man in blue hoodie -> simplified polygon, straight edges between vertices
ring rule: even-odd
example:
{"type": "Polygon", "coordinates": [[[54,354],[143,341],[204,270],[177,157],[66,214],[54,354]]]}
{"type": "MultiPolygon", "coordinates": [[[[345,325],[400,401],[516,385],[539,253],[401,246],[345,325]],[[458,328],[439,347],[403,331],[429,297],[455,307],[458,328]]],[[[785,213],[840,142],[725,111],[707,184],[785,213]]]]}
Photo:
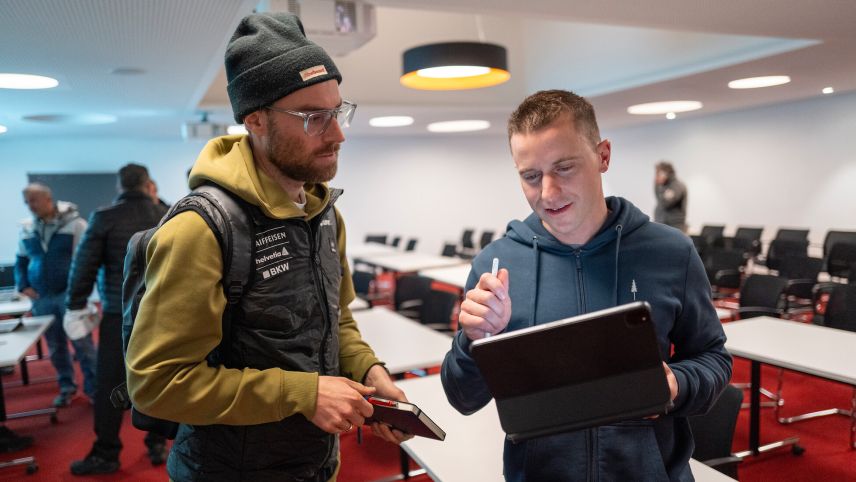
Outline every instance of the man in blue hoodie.
{"type": "Polygon", "coordinates": [[[600,137],[593,107],[585,99],[567,91],[541,91],[525,99],[509,119],[508,130],[511,151],[524,194],[534,212],[523,221],[509,222],[507,236],[490,244],[473,261],[459,320],[460,328],[442,366],[442,381],[448,400],[459,411],[468,415],[485,406],[492,398],[469,351],[471,341],[492,334],[511,331],[638,300],[647,301],[652,307],[657,336],[674,407],[666,415],[538,438],[515,444],[505,441],[504,472],[507,481],[578,480],[693,481],[688,462],[694,446],[686,417],[707,412],[731,377],[731,358],[724,347],[725,337],[710,298],[710,288],[702,264],[688,238],[675,229],[651,222],[637,207],[621,197],[604,197],[601,176],[610,168],[611,142],[600,137]],[[491,275],[491,262],[496,256],[502,268],[496,276],[491,275]]]}

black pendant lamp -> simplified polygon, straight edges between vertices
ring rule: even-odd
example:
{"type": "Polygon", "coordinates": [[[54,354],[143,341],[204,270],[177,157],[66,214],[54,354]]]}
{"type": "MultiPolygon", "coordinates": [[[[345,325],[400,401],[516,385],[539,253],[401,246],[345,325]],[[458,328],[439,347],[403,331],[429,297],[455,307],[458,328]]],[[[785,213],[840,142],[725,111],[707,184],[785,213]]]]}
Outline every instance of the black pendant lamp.
{"type": "Polygon", "coordinates": [[[461,90],[488,87],[503,83],[510,79],[507,60],[507,52],[505,48],[496,44],[473,42],[447,42],[428,44],[409,49],[403,53],[403,74],[400,79],[401,84],[410,88],[422,90],[461,90]]]}

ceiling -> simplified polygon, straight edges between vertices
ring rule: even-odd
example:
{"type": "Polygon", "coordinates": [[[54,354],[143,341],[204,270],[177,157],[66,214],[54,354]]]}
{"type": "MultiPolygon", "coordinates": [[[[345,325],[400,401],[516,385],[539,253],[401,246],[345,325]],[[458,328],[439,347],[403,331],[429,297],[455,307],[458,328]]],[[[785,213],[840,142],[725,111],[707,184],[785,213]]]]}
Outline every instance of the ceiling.
{"type": "MultiPolygon", "coordinates": [[[[430,135],[424,125],[437,120],[486,119],[493,123],[487,134],[503,133],[506,115],[528,94],[543,88],[569,88],[593,100],[602,127],[611,128],[650,122],[668,122],[661,116],[630,116],[625,110],[631,104],[665,100],[699,100],[705,104],[703,110],[679,115],[679,119],[819,96],[822,87],[833,86],[837,93],[856,90],[856,2],[845,0],[650,0],[643,2],[620,0],[491,0],[375,0],[377,36],[358,49],[335,60],[343,74],[342,95],[360,104],[350,136],[399,135],[430,135]],[[443,92],[412,91],[398,84],[403,50],[426,42],[483,40],[507,47],[512,79],[504,85],[471,91],[443,92]],[[785,86],[741,91],[728,89],[727,82],[740,77],[786,74],[794,80],[785,86]],[[380,130],[367,126],[370,116],[407,114],[417,118],[413,126],[380,130]]],[[[0,10],[0,72],[41,74],[58,78],[60,87],[37,91],[0,89],[0,123],[9,129],[0,140],[52,136],[128,136],[140,138],[179,139],[181,123],[200,120],[203,110],[213,122],[231,122],[222,63],[226,44],[240,18],[252,11],[259,0],[3,0],[0,10]],[[121,68],[142,69],[134,74],[113,73],[121,68]],[[116,122],[103,124],[97,115],[116,117],[116,122]],[[51,122],[24,119],[34,116],[51,122]]]]}

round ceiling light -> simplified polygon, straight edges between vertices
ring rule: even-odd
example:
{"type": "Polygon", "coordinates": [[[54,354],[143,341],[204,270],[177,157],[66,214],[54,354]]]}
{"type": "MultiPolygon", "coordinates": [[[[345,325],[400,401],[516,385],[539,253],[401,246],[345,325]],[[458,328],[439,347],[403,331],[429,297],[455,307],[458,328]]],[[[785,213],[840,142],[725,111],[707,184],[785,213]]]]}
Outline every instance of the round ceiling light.
{"type": "Polygon", "coordinates": [[[489,87],[503,83],[510,79],[507,63],[507,52],[504,47],[495,44],[474,42],[448,42],[423,45],[409,49],[403,53],[403,74],[399,82],[406,87],[422,90],[462,90],[489,87]]]}
{"type": "Polygon", "coordinates": [[[94,125],[114,123],[118,120],[115,115],[103,114],[42,114],[38,115],[28,115],[21,118],[26,121],[45,123],[65,124],[74,125],[94,125]]]}
{"type": "Polygon", "coordinates": [[[369,125],[373,127],[399,127],[412,125],[414,122],[414,118],[409,116],[385,116],[381,117],[374,117],[369,120],[369,125]]]}
{"type": "Polygon", "coordinates": [[[0,135],[8,131],[7,127],[3,125],[0,125],[0,135]]]}
{"type": "Polygon", "coordinates": [[[767,76],[746,78],[734,80],[728,83],[728,87],[734,89],[748,89],[769,87],[786,84],[791,81],[790,77],[785,75],[779,75],[777,76],[767,76]]]}
{"type": "Polygon", "coordinates": [[[703,106],[702,102],[690,100],[681,100],[677,101],[670,101],[646,103],[634,105],[627,108],[628,113],[636,115],[660,115],[670,113],[686,112],[701,109],[703,106]]]}
{"type": "Polygon", "coordinates": [[[830,94],[834,93],[834,88],[832,87],[826,87],[822,89],[822,94],[830,94]]]}
{"type": "Polygon", "coordinates": [[[59,83],[56,79],[49,77],[37,75],[8,73],[0,73],[0,88],[13,89],[47,89],[56,87],[59,83]]]}
{"type": "Polygon", "coordinates": [[[483,130],[490,128],[490,122],[483,120],[457,120],[455,121],[449,121],[435,122],[428,125],[427,128],[430,132],[439,133],[468,132],[483,130]]]}

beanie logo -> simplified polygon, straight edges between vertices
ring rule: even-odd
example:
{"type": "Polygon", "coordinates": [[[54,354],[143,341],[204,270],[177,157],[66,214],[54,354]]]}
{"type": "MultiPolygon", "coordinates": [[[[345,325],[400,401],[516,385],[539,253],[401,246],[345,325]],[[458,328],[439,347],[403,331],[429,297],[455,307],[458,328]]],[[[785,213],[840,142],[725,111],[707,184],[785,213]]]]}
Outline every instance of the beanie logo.
{"type": "Polygon", "coordinates": [[[306,81],[319,76],[326,75],[328,73],[324,65],[317,65],[301,71],[299,73],[303,81],[306,81]]]}

